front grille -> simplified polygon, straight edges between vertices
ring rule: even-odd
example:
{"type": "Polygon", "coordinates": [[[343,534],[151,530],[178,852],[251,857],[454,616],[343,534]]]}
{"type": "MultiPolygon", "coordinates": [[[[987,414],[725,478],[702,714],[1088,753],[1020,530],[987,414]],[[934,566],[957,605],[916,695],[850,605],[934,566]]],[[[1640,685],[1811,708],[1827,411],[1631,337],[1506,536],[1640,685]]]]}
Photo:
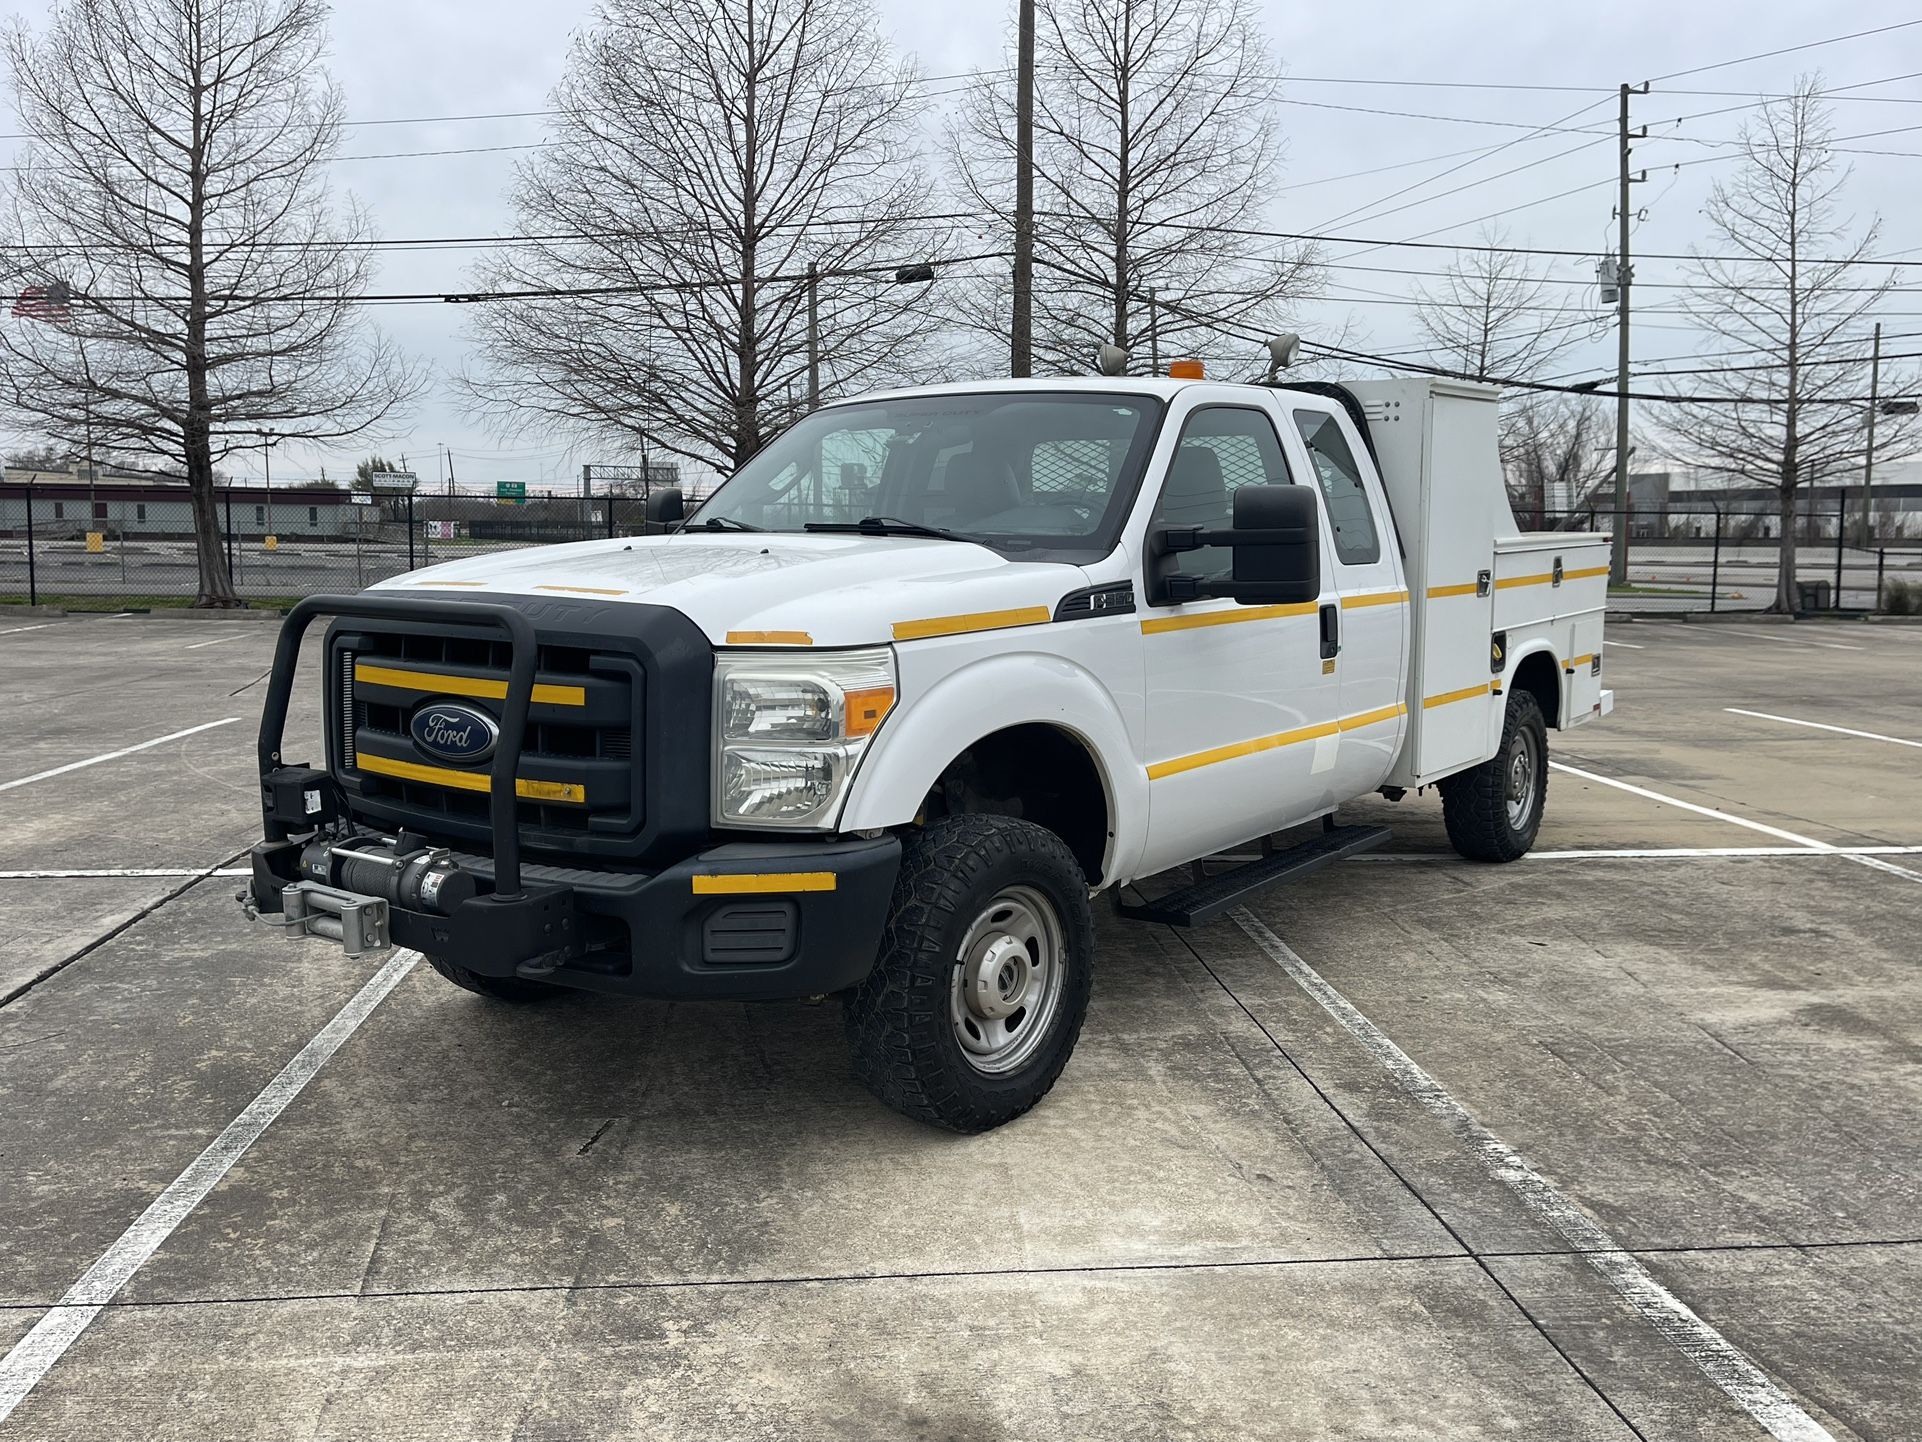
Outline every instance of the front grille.
{"type": "MultiPolygon", "coordinates": [[[[489,834],[489,760],[462,766],[428,755],[415,745],[409,728],[416,710],[432,702],[456,702],[501,719],[512,647],[507,642],[450,628],[394,627],[356,623],[334,636],[337,734],[333,747],[338,772],[364,815],[438,839],[485,839],[489,834]]],[[[517,809],[524,846],[534,851],[616,851],[644,827],[646,816],[636,733],[642,724],[645,672],[642,656],[617,649],[542,643],[539,648],[535,690],[520,758],[517,809]]]]}

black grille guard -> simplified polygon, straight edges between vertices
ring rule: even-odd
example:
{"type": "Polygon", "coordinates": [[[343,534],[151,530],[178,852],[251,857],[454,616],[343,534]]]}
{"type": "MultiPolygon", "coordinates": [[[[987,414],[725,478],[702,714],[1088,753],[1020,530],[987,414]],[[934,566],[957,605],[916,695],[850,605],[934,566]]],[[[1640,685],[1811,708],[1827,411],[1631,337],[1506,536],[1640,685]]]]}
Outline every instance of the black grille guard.
{"type": "MultiPolygon", "coordinates": [[[[492,837],[496,899],[509,902],[522,897],[516,784],[538,662],[536,630],[528,617],[508,605],[365,595],[353,596],[312,596],[299,601],[289,612],[280,629],[258,737],[258,765],[264,788],[269,774],[282,765],[281,749],[303,636],[314,619],[323,616],[405,621],[429,620],[468,625],[489,625],[505,633],[512,648],[507,687],[490,775],[489,814],[492,837]]],[[[268,803],[263,806],[265,838],[273,843],[290,839],[290,829],[268,803]]]]}

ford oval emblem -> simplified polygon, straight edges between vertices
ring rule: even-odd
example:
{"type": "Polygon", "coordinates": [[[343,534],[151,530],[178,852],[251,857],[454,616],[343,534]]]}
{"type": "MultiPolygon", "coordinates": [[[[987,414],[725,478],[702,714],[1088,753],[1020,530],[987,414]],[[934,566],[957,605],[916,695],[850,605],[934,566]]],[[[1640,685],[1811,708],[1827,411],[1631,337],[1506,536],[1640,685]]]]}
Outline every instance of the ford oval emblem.
{"type": "Polygon", "coordinates": [[[469,765],[484,761],[493,754],[499,737],[498,727],[492,717],[479,709],[456,703],[434,702],[421,707],[412,718],[410,732],[416,747],[426,754],[440,760],[469,765]]]}

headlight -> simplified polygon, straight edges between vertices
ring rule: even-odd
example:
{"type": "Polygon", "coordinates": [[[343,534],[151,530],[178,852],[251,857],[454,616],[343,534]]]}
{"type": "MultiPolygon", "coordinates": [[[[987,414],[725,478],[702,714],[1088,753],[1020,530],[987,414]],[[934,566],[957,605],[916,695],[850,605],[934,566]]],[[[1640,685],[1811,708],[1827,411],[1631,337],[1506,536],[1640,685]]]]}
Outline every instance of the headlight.
{"type": "Polygon", "coordinates": [[[714,822],[721,826],[818,828],[828,825],[864,748],[895,700],[895,675],[891,650],[868,650],[818,653],[723,652],[716,662],[716,754],[714,822]]]}

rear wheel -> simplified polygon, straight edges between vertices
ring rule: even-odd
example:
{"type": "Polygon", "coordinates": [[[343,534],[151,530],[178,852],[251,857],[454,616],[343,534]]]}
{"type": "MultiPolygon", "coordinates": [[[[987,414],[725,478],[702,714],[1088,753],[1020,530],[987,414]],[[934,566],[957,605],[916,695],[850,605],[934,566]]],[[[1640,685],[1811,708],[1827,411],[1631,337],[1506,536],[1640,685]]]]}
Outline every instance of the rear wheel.
{"type": "Polygon", "coordinates": [[[475,972],[443,957],[426,954],[425,959],[434,970],[453,984],[473,993],[496,1000],[519,1003],[538,1001],[551,997],[563,989],[547,983],[514,977],[499,977],[475,972]]]}
{"type": "Polygon", "coordinates": [[[1544,813],[1547,778],[1547,729],[1538,703],[1531,693],[1519,689],[1509,694],[1501,743],[1495,756],[1478,766],[1445,779],[1441,784],[1445,824],[1451,844],[1465,858],[1495,862],[1513,861],[1525,855],[1534,843],[1544,813]]]}
{"type": "Polygon", "coordinates": [[[846,998],[846,1021],[856,1074],[878,1098],[907,1115],[956,1132],[979,1132],[1003,1124],[1033,1107],[1051,1088],[1074,1048],[1090,996],[1093,931],[1085,879],[1067,846],[1052,832],[1028,822],[997,816],[965,815],[938,819],[908,837],[880,956],[871,975],[846,998]]]}

